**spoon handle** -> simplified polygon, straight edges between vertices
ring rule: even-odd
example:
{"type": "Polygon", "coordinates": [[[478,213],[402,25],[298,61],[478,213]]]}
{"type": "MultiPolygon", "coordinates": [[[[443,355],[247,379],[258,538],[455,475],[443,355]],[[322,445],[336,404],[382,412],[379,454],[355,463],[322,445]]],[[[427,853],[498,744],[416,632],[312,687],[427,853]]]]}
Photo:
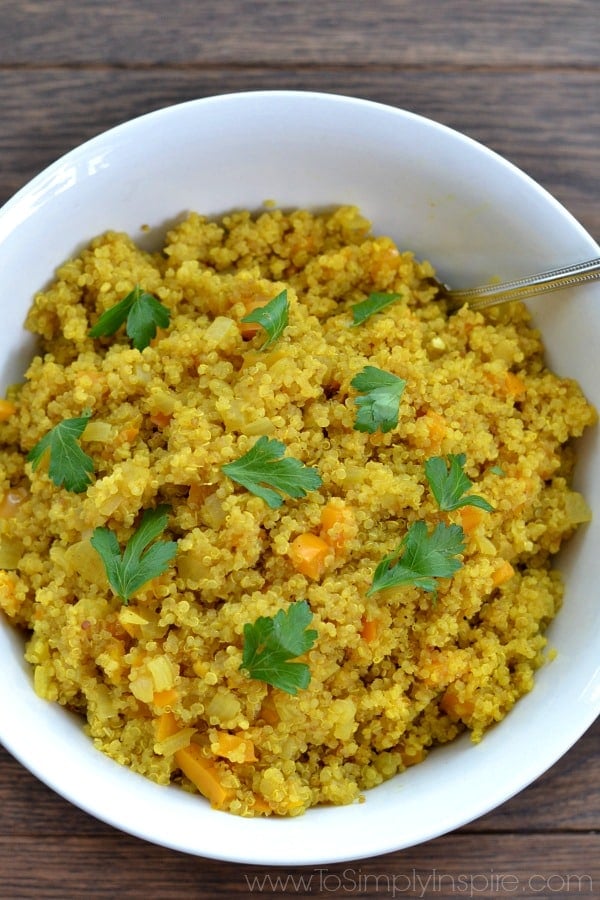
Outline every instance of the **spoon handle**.
{"type": "Polygon", "coordinates": [[[528,297],[600,279],[600,257],[587,261],[499,284],[488,284],[464,290],[448,290],[447,294],[454,308],[467,304],[471,309],[478,310],[516,300],[522,300],[528,297]]]}

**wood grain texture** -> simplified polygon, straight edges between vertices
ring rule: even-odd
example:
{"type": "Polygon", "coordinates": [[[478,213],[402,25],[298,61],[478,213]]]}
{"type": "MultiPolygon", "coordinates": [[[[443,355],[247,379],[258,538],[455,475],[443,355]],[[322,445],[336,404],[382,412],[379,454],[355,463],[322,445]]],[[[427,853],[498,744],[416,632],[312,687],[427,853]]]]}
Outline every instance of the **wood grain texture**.
{"type": "Polygon", "coordinates": [[[122,0],[115,4],[92,2],[69,3],[52,0],[1,0],[0,5],[3,29],[12,38],[2,43],[0,63],[43,66],[54,63],[66,65],[96,64],[113,65],[236,65],[319,66],[337,64],[350,69],[361,65],[462,66],[598,66],[596,0],[527,0],[418,0],[267,0],[143,0],[122,0]]]}
{"type": "Polygon", "coordinates": [[[383,897],[418,897],[424,900],[443,900],[455,896],[489,898],[512,896],[545,898],[598,897],[596,888],[600,881],[600,835],[534,835],[525,843],[516,835],[483,835],[474,841],[470,835],[454,834],[403,852],[347,863],[309,867],[269,867],[232,864],[192,857],[144,844],[134,838],[112,834],[100,841],[88,836],[61,838],[21,838],[17,855],[12,840],[0,838],[0,866],[5,900],[68,900],[150,898],[154,900],[206,900],[255,896],[280,898],[288,896],[310,900],[316,896],[368,898],[383,897]]]}
{"type": "MultiPolygon", "coordinates": [[[[522,168],[555,195],[597,239],[600,235],[598,172],[600,125],[600,14],[597,0],[370,0],[173,0],[121,0],[118,4],[100,0],[0,0],[0,205],[42,168],[85,140],[130,118],[176,102],[232,91],[274,88],[329,91],[380,101],[425,115],[483,142],[522,168]]],[[[185,856],[117,832],[58,797],[0,748],[0,900],[71,900],[119,897],[164,900],[246,897],[401,897],[448,898],[457,896],[570,898],[600,896],[600,720],[537,782],[495,810],[453,834],[405,851],[349,864],[292,870],[242,866],[185,856]]]]}

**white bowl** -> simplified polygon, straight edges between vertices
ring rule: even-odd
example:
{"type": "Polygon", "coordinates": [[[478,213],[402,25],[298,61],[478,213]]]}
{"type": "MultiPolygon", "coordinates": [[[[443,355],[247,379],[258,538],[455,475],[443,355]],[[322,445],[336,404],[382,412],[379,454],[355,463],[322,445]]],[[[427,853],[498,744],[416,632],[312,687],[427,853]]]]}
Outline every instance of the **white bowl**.
{"type": "MultiPolygon", "coordinates": [[[[356,203],[373,222],[375,232],[391,234],[401,246],[431,260],[446,281],[462,286],[498,277],[508,278],[600,255],[599,247],[569,213],[531,179],[485,147],[430,120],[379,104],[326,94],[275,91],[226,95],[170,107],[124,124],[73,150],[39,175],[0,210],[0,273],[5,316],[0,336],[0,389],[20,378],[33,346],[21,326],[34,292],[50,280],[55,266],[104,229],[124,230],[146,243],[142,225],[161,226],[189,209],[214,215],[234,208],[259,207],[267,197],[286,207],[356,203]]],[[[243,819],[212,810],[205,801],[174,788],[159,787],[113,762],[94,749],[77,719],[34,695],[21,640],[5,623],[0,624],[0,738],[9,751],[46,784],[84,810],[129,833],[192,854],[247,863],[312,865],[360,858],[404,848],[443,834],[489,811],[533,781],[567,751],[600,713],[600,604],[596,601],[600,574],[600,520],[600,515],[571,542],[560,558],[567,585],[564,607],[549,631],[559,656],[539,672],[535,689],[476,747],[466,737],[432,753],[425,762],[368,793],[366,802],[346,807],[315,809],[296,819],[243,819]]],[[[600,407],[600,286],[590,285],[529,302],[556,371],[578,378],[590,400],[600,407]]],[[[576,484],[595,511],[600,510],[600,461],[595,430],[581,444],[576,484]]]]}

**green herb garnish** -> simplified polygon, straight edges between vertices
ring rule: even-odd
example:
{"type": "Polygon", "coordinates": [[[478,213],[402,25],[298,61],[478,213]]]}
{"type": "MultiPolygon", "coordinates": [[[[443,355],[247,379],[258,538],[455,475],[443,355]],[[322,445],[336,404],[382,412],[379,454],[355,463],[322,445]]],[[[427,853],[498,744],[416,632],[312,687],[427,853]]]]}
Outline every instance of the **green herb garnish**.
{"type": "Polygon", "coordinates": [[[91,482],[90,474],[94,471],[94,462],[81,448],[77,442],[85,429],[91,416],[91,410],[85,409],[81,416],[64,420],[52,428],[47,433],[28,453],[27,459],[32,465],[33,471],[37,469],[44,455],[49,452],[49,463],[48,474],[56,486],[64,486],[67,490],[79,493],[83,492],[91,482]]]}
{"type": "Polygon", "coordinates": [[[284,444],[276,440],[261,436],[250,450],[237,460],[222,466],[222,471],[233,480],[264,500],[272,508],[279,508],[283,502],[282,493],[294,498],[304,497],[308,491],[319,488],[322,483],[321,477],[315,468],[305,466],[302,462],[292,457],[282,458],[285,451],[284,444]]]}
{"type": "Polygon", "coordinates": [[[400,293],[390,293],[374,292],[369,295],[366,300],[360,302],[352,307],[353,321],[353,325],[357,325],[362,323],[375,314],[393,303],[402,296],[400,293]]]}
{"type": "Polygon", "coordinates": [[[411,525],[405,537],[399,547],[380,562],[375,571],[372,584],[366,594],[371,595],[377,592],[401,586],[414,586],[436,595],[437,591],[436,579],[448,577],[462,567],[462,562],[455,557],[465,549],[465,536],[462,528],[457,525],[438,524],[430,535],[425,521],[419,520],[411,525]]]}
{"type": "Polygon", "coordinates": [[[506,474],[502,467],[498,465],[493,465],[489,470],[489,472],[496,475],[500,477],[505,477],[506,474]]]}
{"type": "Polygon", "coordinates": [[[172,541],[153,541],[160,535],[167,525],[169,507],[163,504],[154,509],[144,511],[139,527],[129,540],[122,555],[117,538],[113,531],[104,526],[96,528],[90,540],[91,544],[101,557],[109,583],[114,591],[123,601],[126,606],[131,596],[141,587],[149,581],[165,572],[177,551],[177,543],[172,541]]]}
{"type": "Polygon", "coordinates": [[[355,401],[358,407],[354,429],[363,432],[374,433],[379,429],[383,432],[388,432],[397,426],[400,401],[406,384],[405,380],[393,374],[372,366],[367,366],[349,382],[357,391],[362,392],[364,396],[357,397],[355,401]]]}
{"type": "Polygon", "coordinates": [[[307,630],[313,616],[306,601],[298,601],[290,605],[286,611],[280,610],[272,617],[260,617],[252,624],[244,624],[244,640],[242,662],[239,669],[247,671],[250,677],[264,682],[295,696],[299,689],[306,689],[310,682],[310,671],[308,665],[304,663],[291,661],[312,648],[317,637],[316,630],[307,630]]]}
{"type": "Polygon", "coordinates": [[[464,495],[472,487],[472,483],[464,471],[464,467],[466,460],[466,454],[448,454],[447,461],[442,457],[432,457],[425,462],[425,473],[432,492],[441,510],[450,511],[469,505],[477,507],[487,511],[493,511],[493,507],[483,498],[477,495],[464,495]]]}
{"type": "Polygon", "coordinates": [[[287,296],[287,290],[283,290],[274,298],[266,304],[255,309],[244,317],[241,321],[243,323],[256,323],[262,326],[267,333],[268,337],[264,344],[261,346],[261,350],[267,349],[281,336],[288,323],[289,315],[289,302],[287,296]]]}
{"type": "Polygon", "coordinates": [[[89,332],[89,336],[94,338],[113,335],[122,324],[126,322],[126,332],[132,341],[134,348],[141,351],[148,346],[150,342],[156,335],[158,327],[164,328],[168,327],[170,320],[170,311],[154,296],[142,290],[137,284],[130,293],[122,300],[104,312],[89,332]]]}

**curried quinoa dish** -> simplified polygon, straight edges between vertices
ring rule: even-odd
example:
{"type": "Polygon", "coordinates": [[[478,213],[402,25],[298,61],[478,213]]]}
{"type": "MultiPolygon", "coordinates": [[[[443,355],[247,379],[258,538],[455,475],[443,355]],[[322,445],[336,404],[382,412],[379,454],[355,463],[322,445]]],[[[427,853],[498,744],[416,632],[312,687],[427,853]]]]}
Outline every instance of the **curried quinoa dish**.
{"type": "Polygon", "coordinates": [[[123,233],[107,232],[58,269],[52,285],[36,295],[26,324],[40,339],[23,384],[12,386],[0,404],[0,608],[22,632],[37,694],[81,714],[98,750],[164,786],[172,782],[205,796],[213,807],[243,816],[300,814],[313,805],[363,801],[365,791],[424,759],[431,750],[468,730],[476,742],[533,686],[535,673],[549,654],[544,630],[562,605],[561,577],[551,564],[562,543],[591,515],[583,497],[570,487],[575,458],[573,442],[597,417],[575,381],[548,371],[540,337],[521,303],[479,312],[449,311],[432,266],[377,235],[355,207],[325,211],[239,211],[214,220],[193,213],[169,231],[159,252],[145,252],[123,233]]]}

